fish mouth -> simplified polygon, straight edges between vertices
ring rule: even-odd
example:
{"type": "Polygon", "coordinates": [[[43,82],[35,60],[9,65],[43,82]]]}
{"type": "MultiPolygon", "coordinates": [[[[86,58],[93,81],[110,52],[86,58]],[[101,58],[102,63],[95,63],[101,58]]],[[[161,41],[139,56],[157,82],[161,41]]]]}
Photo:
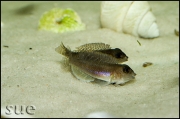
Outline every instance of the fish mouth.
{"type": "Polygon", "coordinates": [[[135,79],[135,76],[138,74],[134,73],[132,76],[133,79],[135,79]]]}
{"type": "Polygon", "coordinates": [[[138,74],[134,73],[131,75],[132,80],[133,79],[135,79],[135,76],[138,74]]]}
{"type": "Polygon", "coordinates": [[[128,57],[127,56],[123,59],[126,61],[128,61],[128,57]]]}
{"type": "Polygon", "coordinates": [[[126,78],[125,77],[126,82],[132,80],[136,79],[135,78],[135,76],[130,76],[126,78]]]}

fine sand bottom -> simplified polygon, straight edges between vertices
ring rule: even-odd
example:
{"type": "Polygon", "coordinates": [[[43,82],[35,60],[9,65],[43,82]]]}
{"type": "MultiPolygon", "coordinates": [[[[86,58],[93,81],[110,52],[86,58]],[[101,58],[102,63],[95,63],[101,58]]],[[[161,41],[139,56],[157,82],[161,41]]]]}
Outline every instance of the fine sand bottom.
{"type": "Polygon", "coordinates": [[[179,2],[150,2],[153,12],[157,18],[157,22],[159,26],[160,33],[160,37],[153,39],[142,39],[126,34],[118,33],[108,29],[101,29],[99,20],[100,10],[100,2],[1,2],[1,20],[4,24],[1,30],[1,104],[3,108],[9,105],[23,105],[27,106],[34,105],[36,108],[34,117],[85,117],[87,114],[98,111],[103,111],[118,117],[179,117],[179,37],[174,34],[174,29],[178,30],[179,22],[179,2]],[[100,86],[89,83],[82,82],[78,80],[68,71],[62,66],[62,62],[63,56],[55,52],[55,48],[60,45],[62,41],[65,46],[69,46],[73,50],[79,46],[87,43],[102,42],[111,45],[112,48],[119,48],[126,53],[129,58],[127,62],[123,62],[128,65],[134,70],[137,75],[135,80],[128,83],[122,86],[116,86],[112,85],[106,86],[100,86]],[[38,21],[43,13],[55,7],[62,8],[72,8],[79,14],[82,20],[87,26],[87,30],[70,33],[58,34],[46,31],[37,31],[38,21]],[[151,62],[154,64],[145,68],[142,66],[144,62],[151,62]],[[141,47],[138,43],[137,39],[141,43],[141,47]]]}

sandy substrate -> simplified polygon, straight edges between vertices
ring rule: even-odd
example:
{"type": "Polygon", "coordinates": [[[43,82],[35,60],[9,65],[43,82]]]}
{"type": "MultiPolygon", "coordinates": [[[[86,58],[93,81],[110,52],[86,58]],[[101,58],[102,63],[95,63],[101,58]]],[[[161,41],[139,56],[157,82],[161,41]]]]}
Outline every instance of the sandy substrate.
{"type": "Polygon", "coordinates": [[[154,14],[157,18],[157,22],[160,30],[160,37],[153,39],[142,39],[130,35],[118,33],[108,29],[101,29],[99,20],[100,10],[100,2],[1,2],[1,21],[3,22],[3,26],[1,29],[1,104],[3,108],[8,105],[34,105],[36,108],[34,117],[85,117],[87,114],[98,111],[104,111],[118,117],[179,117],[179,37],[174,34],[174,29],[178,30],[179,22],[179,2],[150,2],[154,14]],[[82,82],[78,80],[69,72],[62,67],[62,56],[55,52],[55,49],[61,42],[73,49],[81,45],[88,43],[101,42],[110,44],[112,48],[119,48],[125,52],[129,58],[125,64],[127,64],[137,73],[136,80],[128,83],[123,86],[116,87],[112,85],[106,86],[100,86],[82,82]],[[43,13],[55,7],[62,8],[72,8],[79,14],[83,22],[87,25],[87,29],[84,31],[70,33],[58,34],[46,31],[37,31],[38,21],[43,13]],[[154,64],[145,68],[141,66],[145,62],[151,62],[154,64]],[[141,47],[138,43],[137,39],[141,43],[141,47]]]}

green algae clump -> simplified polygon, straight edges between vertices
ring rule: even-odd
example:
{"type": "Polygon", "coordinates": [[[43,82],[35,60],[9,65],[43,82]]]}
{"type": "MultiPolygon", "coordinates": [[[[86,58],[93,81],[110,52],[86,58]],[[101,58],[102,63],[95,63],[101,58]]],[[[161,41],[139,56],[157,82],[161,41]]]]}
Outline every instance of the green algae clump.
{"type": "Polygon", "coordinates": [[[39,26],[38,27],[39,30],[43,30],[52,31],[56,33],[62,33],[72,31],[76,31],[85,30],[85,24],[81,22],[81,20],[77,13],[74,10],[70,9],[65,9],[65,10],[57,8],[55,8],[43,14],[39,22],[39,26]]]}

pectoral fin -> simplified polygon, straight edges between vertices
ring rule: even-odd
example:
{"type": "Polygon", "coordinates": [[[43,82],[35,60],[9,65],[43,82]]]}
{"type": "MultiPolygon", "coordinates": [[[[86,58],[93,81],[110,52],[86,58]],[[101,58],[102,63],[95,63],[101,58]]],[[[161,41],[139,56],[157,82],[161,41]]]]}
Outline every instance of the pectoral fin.
{"type": "Polygon", "coordinates": [[[78,79],[85,82],[90,82],[95,80],[96,79],[92,77],[85,73],[77,67],[72,65],[71,66],[72,74],[78,79]]]}
{"type": "Polygon", "coordinates": [[[93,84],[97,84],[103,86],[104,86],[111,84],[107,81],[106,81],[99,79],[93,77],[87,74],[77,67],[73,65],[71,65],[71,70],[73,75],[78,79],[84,82],[91,82],[93,84]]]}

